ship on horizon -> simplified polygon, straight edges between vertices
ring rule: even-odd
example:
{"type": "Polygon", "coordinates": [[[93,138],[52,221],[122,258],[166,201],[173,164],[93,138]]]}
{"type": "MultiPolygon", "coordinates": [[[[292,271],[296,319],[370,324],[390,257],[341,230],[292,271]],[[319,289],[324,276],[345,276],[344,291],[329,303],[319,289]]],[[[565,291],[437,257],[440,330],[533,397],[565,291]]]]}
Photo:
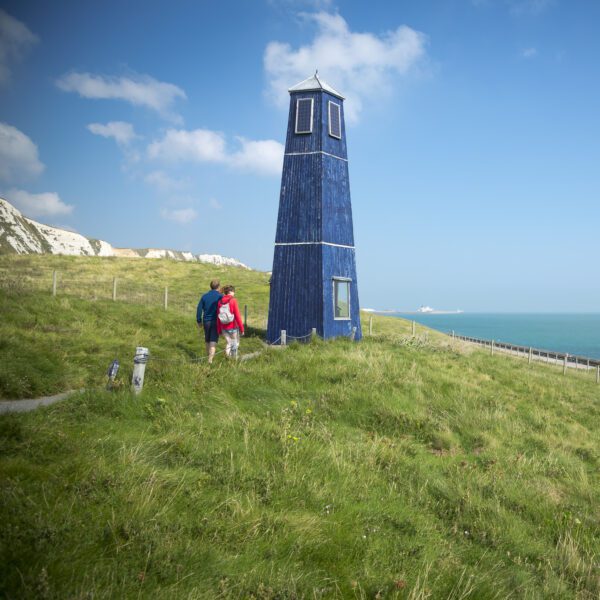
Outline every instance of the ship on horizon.
{"type": "Polygon", "coordinates": [[[464,312],[461,309],[451,310],[437,310],[429,306],[425,305],[421,305],[421,306],[416,312],[420,314],[460,314],[464,312]]]}

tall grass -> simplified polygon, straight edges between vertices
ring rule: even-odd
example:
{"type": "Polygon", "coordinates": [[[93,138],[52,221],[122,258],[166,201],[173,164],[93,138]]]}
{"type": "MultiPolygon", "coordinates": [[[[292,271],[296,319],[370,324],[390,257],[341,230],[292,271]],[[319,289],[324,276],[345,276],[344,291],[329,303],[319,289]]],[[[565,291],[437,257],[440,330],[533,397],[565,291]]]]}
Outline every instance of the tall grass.
{"type": "MultiPolygon", "coordinates": [[[[0,418],[0,595],[7,597],[72,598],[596,598],[600,593],[599,567],[598,392],[593,381],[550,368],[474,350],[432,333],[411,338],[408,322],[378,318],[375,336],[356,344],[346,340],[291,345],[286,351],[266,350],[253,360],[235,363],[148,363],[145,392],[134,398],[125,385],[114,393],[92,388],[48,409],[0,418]]],[[[130,305],[22,294],[19,302],[5,293],[1,305],[13,331],[13,356],[48,360],[48,372],[71,365],[90,340],[113,351],[122,340],[123,352],[142,342],[172,358],[199,351],[192,318],[159,310],[139,313],[130,305]],[[52,320],[52,343],[40,350],[27,345],[34,312],[52,320]],[[55,364],[52,350],[66,346],[74,351],[55,364]]],[[[37,367],[20,371],[24,380],[38,381],[37,367]]],[[[80,383],[94,382],[92,368],[80,383]]],[[[260,346],[259,339],[250,337],[243,344],[260,346]]],[[[61,376],[74,387],[71,370],[61,376]]]]}

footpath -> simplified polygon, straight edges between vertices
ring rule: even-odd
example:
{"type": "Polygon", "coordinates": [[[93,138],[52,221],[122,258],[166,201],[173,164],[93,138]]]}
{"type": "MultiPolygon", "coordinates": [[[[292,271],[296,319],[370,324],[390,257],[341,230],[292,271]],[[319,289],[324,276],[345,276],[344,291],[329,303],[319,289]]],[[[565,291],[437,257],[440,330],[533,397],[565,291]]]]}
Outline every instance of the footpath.
{"type": "Polygon", "coordinates": [[[7,401],[0,401],[0,414],[15,412],[29,412],[41,406],[47,406],[63,400],[77,392],[79,390],[71,390],[51,396],[45,396],[40,398],[34,399],[11,400],[7,401]]]}

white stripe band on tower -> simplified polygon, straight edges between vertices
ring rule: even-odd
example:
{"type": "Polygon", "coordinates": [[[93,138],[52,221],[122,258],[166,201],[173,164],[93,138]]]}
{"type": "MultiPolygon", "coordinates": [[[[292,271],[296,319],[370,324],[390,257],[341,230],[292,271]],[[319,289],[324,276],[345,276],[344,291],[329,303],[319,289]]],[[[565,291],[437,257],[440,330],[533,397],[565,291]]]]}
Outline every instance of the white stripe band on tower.
{"type": "Polygon", "coordinates": [[[345,245],[321,241],[320,242],[316,242],[299,242],[281,243],[275,242],[275,246],[290,246],[313,245],[325,245],[335,247],[350,249],[355,249],[355,246],[345,245]]]}
{"type": "Polygon", "coordinates": [[[312,151],[310,152],[297,152],[285,153],[285,156],[297,156],[304,155],[321,154],[336,158],[343,161],[348,162],[348,159],[340,157],[324,151],[312,151]]]}

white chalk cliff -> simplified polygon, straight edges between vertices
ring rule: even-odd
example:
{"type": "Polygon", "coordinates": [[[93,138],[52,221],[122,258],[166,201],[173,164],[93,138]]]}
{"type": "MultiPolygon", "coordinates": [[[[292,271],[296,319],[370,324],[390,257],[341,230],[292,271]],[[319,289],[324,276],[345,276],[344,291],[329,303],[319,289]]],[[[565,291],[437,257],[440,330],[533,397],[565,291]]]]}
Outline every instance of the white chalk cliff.
{"type": "Polygon", "coordinates": [[[114,257],[143,258],[165,258],[184,261],[209,263],[217,265],[233,266],[249,269],[251,268],[235,259],[214,254],[202,254],[164,249],[140,249],[116,248],[106,241],[88,238],[78,233],[42,224],[26,217],[16,208],[5,199],[0,198],[0,254],[51,254],[114,257]]]}

